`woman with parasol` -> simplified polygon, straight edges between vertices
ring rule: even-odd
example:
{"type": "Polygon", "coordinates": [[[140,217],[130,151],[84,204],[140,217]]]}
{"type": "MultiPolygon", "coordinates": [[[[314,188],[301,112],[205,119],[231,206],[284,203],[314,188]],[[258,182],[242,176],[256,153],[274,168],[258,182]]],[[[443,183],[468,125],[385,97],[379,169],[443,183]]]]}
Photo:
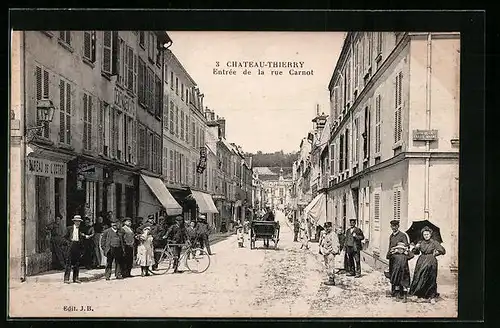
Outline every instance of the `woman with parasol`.
{"type": "Polygon", "coordinates": [[[415,267],[413,278],[410,288],[409,294],[419,298],[430,299],[431,303],[435,303],[435,298],[439,296],[437,292],[437,278],[438,266],[436,257],[440,255],[444,255],[446,252],[443,246],[437,241],[432,238],[433,234],[433,230],[426,225],[421,231],[422,240],[417,243],[413,249],[413,252],[416,256],[420,254],[415,267]]]}

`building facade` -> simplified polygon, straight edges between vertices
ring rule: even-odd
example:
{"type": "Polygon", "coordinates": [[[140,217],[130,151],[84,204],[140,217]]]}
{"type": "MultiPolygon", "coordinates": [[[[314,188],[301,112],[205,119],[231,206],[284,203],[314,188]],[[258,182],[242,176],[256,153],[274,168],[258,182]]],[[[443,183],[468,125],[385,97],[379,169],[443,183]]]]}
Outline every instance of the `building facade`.
{"type": "Polygon", "coordinates": [[[255,167],[254,170],[257,174],[265,194],[265,199],[262,206],[268,206],[274,209],[282,209],[292,207],[291,191],[292,185],[291,172],[291,168],[288,167],[284,169],[283,168],[265,167],[255,167]]]}
{"type": "Polygon", "coordinates": [[[170,40],[166,32],[144,31],[31,31],[27,32],[13,32],[13,58],[17,64],[12,66],[12,84],[17,93],[13,99],[13,114],[19,121],[12,126],[12,134],[20,137],[19,145],[13,144],[11,150],[16,161],[11,163],[11,168],[20,163],[21,170],[10,177],[23,182],[23,188],[16,190],[22,201],[14,207],[16,215],[9,218],[15,235],[19,235],[20,245],[16,246],[21,252],[11,254],[14,271],[29,275],[48,270],[51,266],[50,237],[46,229],[58,216],[62,218],[61,231],[71,223],[71,218],[77,214],[94,219],[103,213],[112,212],[113,217],[136,216],[140,198],[138,182],[141,168],[153,174],[161,174],[161,162],[153,155],[158,148],[158,136],[161,131],[158,118],[161,100],[156,91],[143,98],[145,90],[145,81],[155,81],[159,71],[157,63],[162,53],[160,45],[170,40]],[[37,114],[37,103],[44,98],[50,100],[54,106],[54,119],[40,129],[32,129],[39,125],[37,114]],[[141,123],[148,126],[149,142],[138,143],[135,136],[141,133],[141,123]],[[151,73],[147,80],[143,73],[147,67],[140,63],[149,57],[147,70],[151,73]],[[138,156],[145,145],[144,153],[151,154],[148,158],[138,156]],[[144,43],[148,34],[150,42],[144,43]]]}
{"type": "Polygon", "coordinates": [[[440,266],[455,270],[458,259],[458,185],[459,99],[460,35],[456,33],[391,33],[355,32],[347,34],[341,53],[329,85],[331,100],[330,122],[331,132],[329,145],[330,169],[327,210],[330,218],[337,226],[346,227],[348,218],[356,218],[366,238],[362,256],[375,267],[382,268],[387,265],[386,256],[391,219],[400,220],[401,230],[407,230],[413,221],[428,220],[439,227],[447,253],[439,262],[440,266]]]}

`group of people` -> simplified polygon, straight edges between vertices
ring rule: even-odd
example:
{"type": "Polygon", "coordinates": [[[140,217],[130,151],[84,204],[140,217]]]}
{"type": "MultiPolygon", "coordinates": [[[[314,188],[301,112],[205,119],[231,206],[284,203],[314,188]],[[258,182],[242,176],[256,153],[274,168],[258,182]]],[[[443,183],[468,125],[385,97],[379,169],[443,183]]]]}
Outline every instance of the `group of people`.
{"type": "Polygon", "coordinates": [[[104,223],[101,215],[93,225],[89,217],[82,218],[79,214],[72,218],[73,225],[67,227],[65,233],[61,234],[57,227],[60,223],[60,217],[48,228],[52,234],[51,239],[54,257],[57,264],[64,269],[64,283],[70,283],[71,272],[73,272],[73,282],[80,283],[79,272],[81,264],[87,268],[105,268],[105,280],[110,280],[113,267],[115,264],[115,278],[120,279],[131,277],[131,271],[134,266],[134,258],[136,264],[141,267],[141,276],[150,276],[150,270],[157,270],[161,254],[153,249],[163,248],[169,243],[177,245],[171,247],[174,255],[174,272],[178,272],[179,258],[182,244],[188,243],[207,248],[207,252],[211,255],[209,240],[210,229],[204,215],[200,215],[196,221],[191,221],[187,228],[183,216],[176,216],[174,224],[168,224],[167,219],[161,216],[156,224],[153,216],[149,216],[146,220],[139,218],[133,223],[131,218],[123,218],[119,220],[111,218],[108,225],[104,223]]]}
{"type": "MultiPolygon", "coordinates": [[[[391,226],[392,232],[389,238],[389,247],[386,257],[389,262],[389,269],[386,275],[390,280],[392,292],[388,295],[406,303],[408,295],[415,296],[421,299],[427,299],[434,303],[439,294],[437,290],[437,275],[438,267],[436,257],[445,254],[445,250],[441,244],[432,238],[433,232],[429,227],[424,227],[421,231],[421,240],[415,244],[411,243],[407,234],[399,230],[399,220],[391,220],[391,226]],[[410,271],[408,262],[416,255],[420,255],[416,264],[412,280],[410,282],[410,271]]],[[[356,219],[351,219],[349,228],[343,233],[334,230],[331,222],[326,222],[319,241],[319,252],[323,255],[328,277],[327,285],[335,285],[335,257],[344,249],[344,270],[339,270],[357,278],[361,277],[360,253],[364,236],[362,230],[356,226],[356,219]]]]}

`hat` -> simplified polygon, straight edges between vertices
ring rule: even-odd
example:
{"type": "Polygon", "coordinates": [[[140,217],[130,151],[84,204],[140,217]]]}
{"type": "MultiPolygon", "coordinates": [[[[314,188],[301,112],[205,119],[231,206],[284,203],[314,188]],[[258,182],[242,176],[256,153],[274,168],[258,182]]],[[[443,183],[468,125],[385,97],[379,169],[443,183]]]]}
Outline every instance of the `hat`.
{"type": "Polygon", "coordinates": [[[398,225],[399,227],[400,221],[398,220],[391,220],[390,223],[390,225],[398,225]]]}
{"type": "Polygon", "coordinates": [[[357,220],[356,218],[352,218],[348,220],[351,222],[355,221],[354,222],[358,221],[357,220]]]}
{"type": "Polygon", "coordinates": [[[325,228],[331,228],[332,226],[332,222],[326,222],[324,225],[325,228]]]}
{"type": "Polygon", "coordinates": [[[110,223],[118,223],[118,220],[116,218],[112,218],[110,221],[110,223]]]}
{"type": "Polygon", "coordinates": [[[127,220],[128,221],[132,222],[132,219],[129,217],[125,217],[122,221],[124,224],[127,220]]]}
{"type": "Polygon", "coordinates": [[[73,221],[83,221],[80,215],[75,215],[72,220],[73,221]]]}
{"type": "Polygon", "coordinates": [[[184,221],[184,218],[181,216],[176,216],[175,219],[177,221],[184,221]]]}
{"type": "Polygon", "coordinates": [[[197,217],[201,219],[206,219],[206,216],[203,214],[201,214],[197,217]]]}

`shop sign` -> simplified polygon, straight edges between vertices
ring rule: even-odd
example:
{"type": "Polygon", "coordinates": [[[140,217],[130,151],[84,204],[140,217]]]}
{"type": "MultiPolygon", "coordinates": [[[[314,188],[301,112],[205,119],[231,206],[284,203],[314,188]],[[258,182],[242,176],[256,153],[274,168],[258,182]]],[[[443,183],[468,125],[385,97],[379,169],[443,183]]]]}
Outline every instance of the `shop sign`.
{"type": "Polygon", "coordinates": [[[78,175],[82,177],[84,179],[97,179],[96,169],[95,165],[84,164],[82,163],[78,165],[78,175]]]}
{"type": "Polygon", "coordinates": [[[115,94],[114,103],[116,106],[130,114],[134,114],[132,112],[133,102],[131,97],[125,92],[119,88],[115,86],[115,94]]]}
{"type": "Polygon", "coordinates": [[[27,158],[27,169],[29,173],[36,175],[61,178],[66,178],[66,171],[65,164],[63,163],[54,162],[49,160],[36,158],[27,158]]]}
{"type": "Polygon", "coordinates": [[[434,141],[438,139],[437,135],[438,131],[439,130],[413,130],[413,140],[416,141],[434,141]]]}
{"type": "Polygon", "coordinates": [[[202,173],[205,171],[207,164],[207,152],[206,147],[201,147],[200,150],[200,157],[199,162],[197,166],[197,171],[198,173],[202,173]]]}

